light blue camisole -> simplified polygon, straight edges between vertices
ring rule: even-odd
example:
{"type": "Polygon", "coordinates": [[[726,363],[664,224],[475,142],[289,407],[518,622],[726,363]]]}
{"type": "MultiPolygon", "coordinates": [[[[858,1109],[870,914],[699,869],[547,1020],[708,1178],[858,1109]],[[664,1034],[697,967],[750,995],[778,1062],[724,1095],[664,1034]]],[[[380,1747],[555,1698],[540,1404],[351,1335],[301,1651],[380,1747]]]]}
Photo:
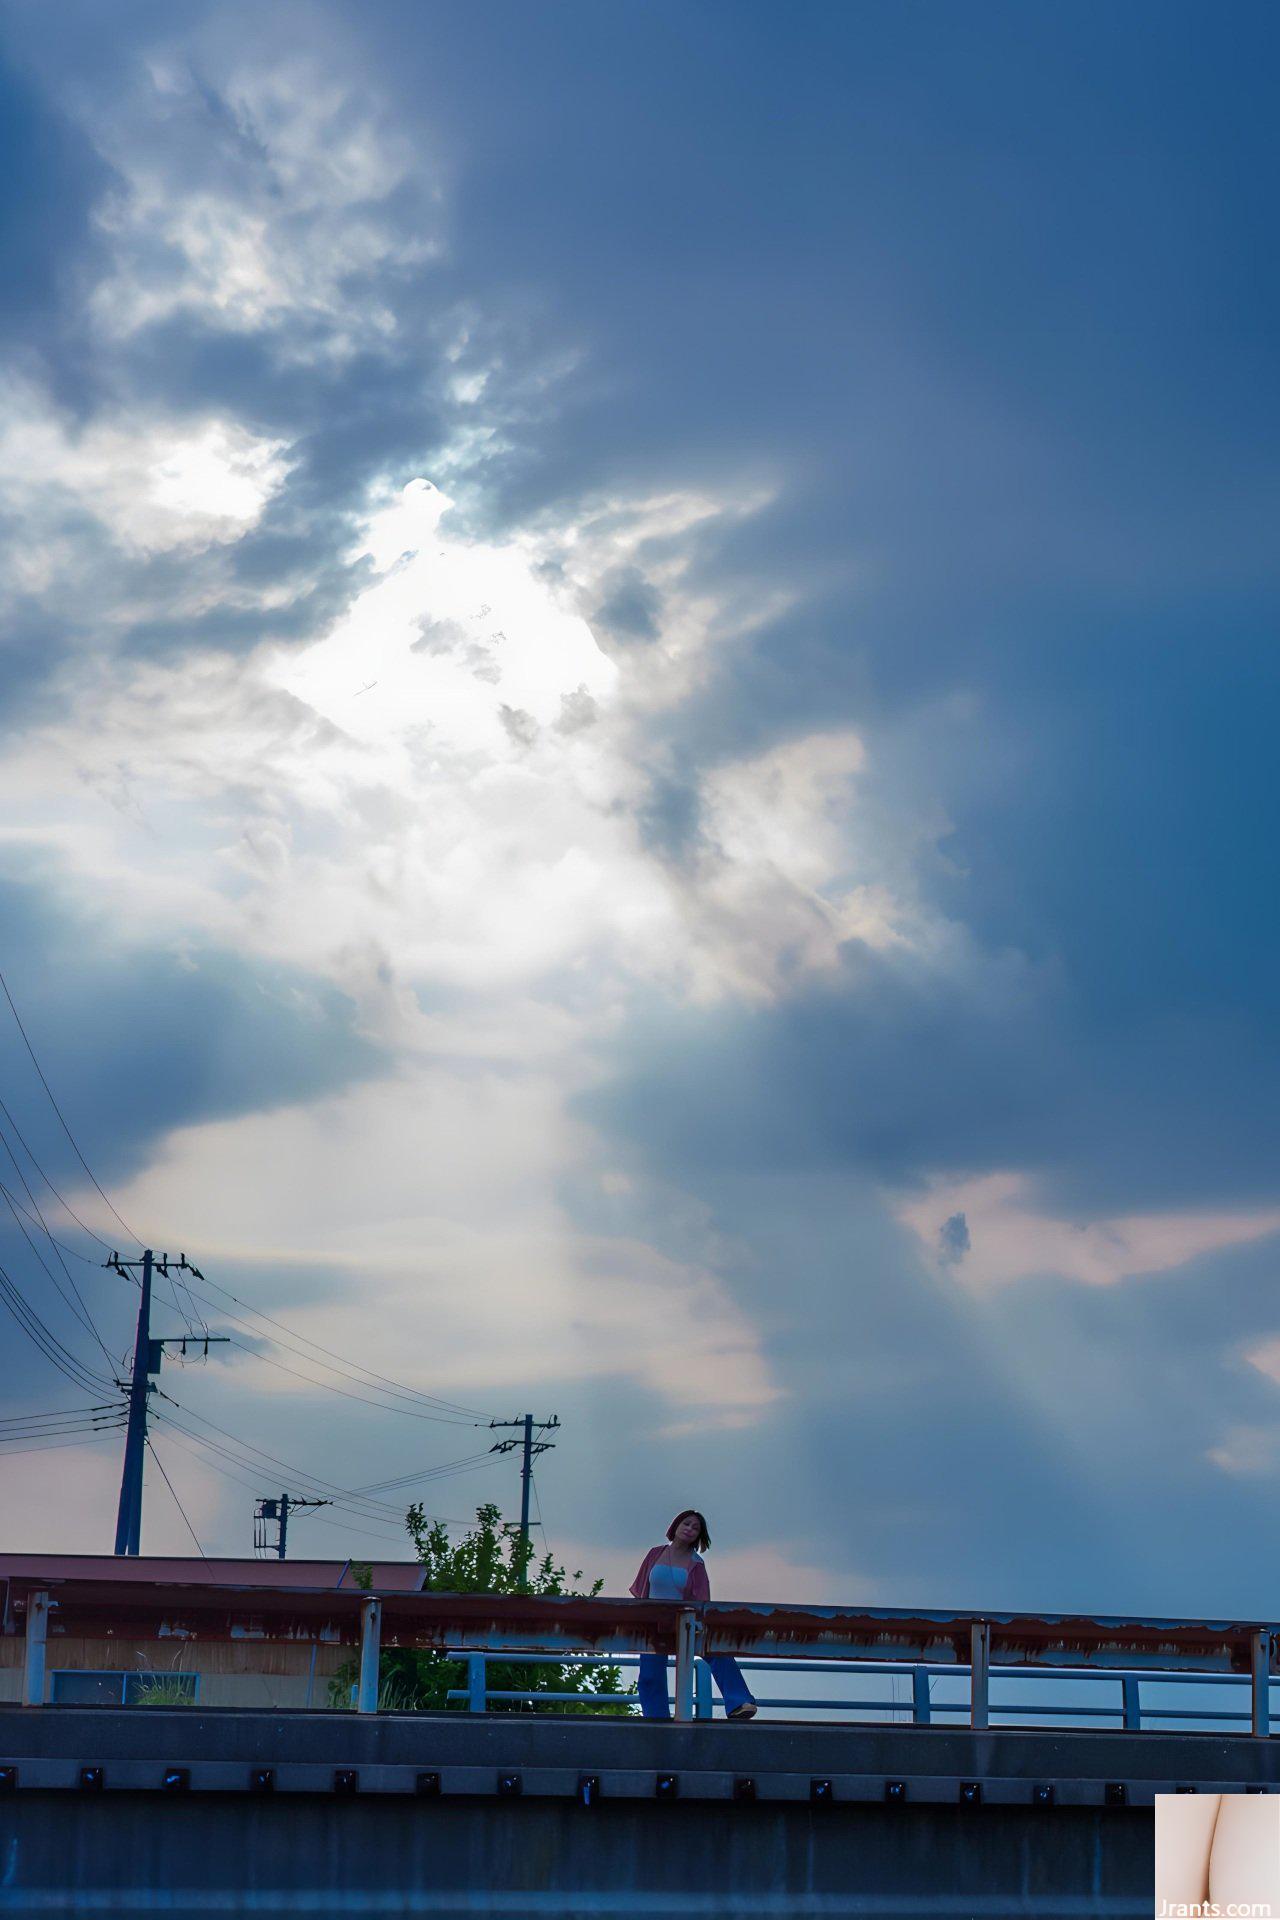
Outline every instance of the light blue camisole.
{"type": "Polygon", "coordinates": [[[690,1569],[673,1565],[664,1560],[655,1563],[649,1575],[648,1596],[652,1600],[679,1601],[683,1599],[690,1569]]]}

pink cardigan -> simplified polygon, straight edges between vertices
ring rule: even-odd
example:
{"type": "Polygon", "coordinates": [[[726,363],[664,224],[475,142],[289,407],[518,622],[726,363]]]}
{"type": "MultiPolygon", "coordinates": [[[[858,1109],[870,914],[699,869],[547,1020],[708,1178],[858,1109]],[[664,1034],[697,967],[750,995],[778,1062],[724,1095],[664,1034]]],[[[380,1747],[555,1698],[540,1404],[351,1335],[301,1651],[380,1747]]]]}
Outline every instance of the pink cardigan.
{"type": "MultiPolygon", "coordinates": [[[[689,1568],[684,1598],[686,1603],[694,1604],[710,1600],[709,1584],[704,1561],[696,1554],[689,1568]]],[[[650,1574],[655,1564],[667,1552],[667,1544],[663,1544],[653,1548],[646,1554],[630,1590],[632,1596],[638,1599],[647,1599],[650,1574]]]]}

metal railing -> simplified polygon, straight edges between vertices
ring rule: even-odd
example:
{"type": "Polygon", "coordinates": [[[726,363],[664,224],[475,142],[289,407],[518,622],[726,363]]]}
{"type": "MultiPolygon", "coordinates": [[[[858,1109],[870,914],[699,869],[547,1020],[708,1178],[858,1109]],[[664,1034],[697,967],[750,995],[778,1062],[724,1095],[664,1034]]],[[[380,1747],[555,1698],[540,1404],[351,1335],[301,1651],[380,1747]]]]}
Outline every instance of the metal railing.
{"type": "MultiPolygon", "coordinates": [[[[1146,1731],[1152,1722],[1175,1723],[1231,1731],[1254,1720],[1250,1676],[1168,1670],[1093,1670],[1074,1667],[988,1668],[988,1683],[1108,1687],[1117,1690],[1114,1699],[1098,1704],[1049,1699],[987,1700],[987,1713],[1009,1725],[1085,1725],[1102,1720],[1130,1732],[1146,1731]],[[1240,1707],[1147,1704],[1143,1698],[1143,1685],[1173,1689],[1213,1687],[1243,1701],[1240,1707]]],[[[743,1659],[738,1663],[745,1675],[784,1674],[793,1677],[879,1676],[910,1681],[910,1699],[755,1694],[758,1706],[767,1712],[857,1716],[869,1723],[926,1725],[972,1724],[972,1667],[865,1660],[743,1659]],[[967,1681],[959,1698],[936,1698],[934,1682],[967,1681]]],[[[448,1700],[465,1702],[467,1712],[484,1713],[491,1702],[587,1706],[603,1711],[638,1705],[635,1695],[561,1690],[525,1691],[488,1685],[488,1665],[566,1665],[638,1669],[640,1656],[457,1651],[452,1656],[467,1666],[467,1686],[448,1690],[448,1700]]],[[[715,1713],[712,1673],[705,1660],[695,1655],[692,1718],[709,1721],[715,1713]]]]}
{"type": "MultiPolygon", "coordinates": [[[[47,1636],[202,1641],[296,1641],[360,1647],[356,1707],[377,1712],[382,1648],[448,1650],[481,1663],[469,1670],[468,1704],[476,1708],[499,1696],[488,1687],[487,1660],[633,1665],[646,1652],[675,1656],[675,1718],[707,1718],[711,1687],[700,1657],[733,1654],[750,1673],[911,1676],[911,1719],[918,1724],[961,1718],[978,1730],[1000,1722],[1116,1720],[1133,1732],[1153,1722],[1232,1726],[1247,1720],[1254,1737],[1268,1736],[1278,1637],[1271,1623],[1160,1618],[710,1602],[688,1606],[607,1597],[464,1594],[245,1585],[202,1579],[108,1581],[34,1573],[9,1577],[5,1610],[7,1629],[25,1634],[22,1699],[33,1706],[44,1702],[47,1636]],[[1059,1687],[1067,1682],[1118,1685],[1120,1695],[1095,1704],[1054,1700],[1002,1697],[1007,1688],[1037,1675],[1059,1687]],[[1227,1687],[1229,1699],[1248,1686],[1250,1707],[1156,1705],[1142,1699],[1143,1684],[1227,1687]],[[935,1683],[954,1678],[964,1690],[954,1701],[933,1696],[935,1683]]],[[[815,1699],[792,1692],[761,1703],[772,1710],[896,1716],[897,1704],[865,1698],[815,1699]]]]}

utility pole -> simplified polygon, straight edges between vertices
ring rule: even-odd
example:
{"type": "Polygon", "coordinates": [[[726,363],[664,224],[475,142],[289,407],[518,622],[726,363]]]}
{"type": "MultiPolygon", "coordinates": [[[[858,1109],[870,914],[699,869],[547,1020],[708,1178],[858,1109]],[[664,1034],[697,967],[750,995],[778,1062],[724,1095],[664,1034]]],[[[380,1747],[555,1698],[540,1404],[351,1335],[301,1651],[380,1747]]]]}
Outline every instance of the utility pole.
{"type": "Polygon", "coordinates": [[[286,1559],[288,1518],[290,1512],[298,1509],[322,1507],[333,1503],[329,1499],[292,1497],[283,1491],[279,1497],[264,1497],[259,1500],[255,1509],[254,1547],[259,1556],[271,1552],[273,1543],[267,1539],[267,1523],[274,1521],[278,1528],[278,1536],[273,1549],[280,1560],[286,1559]]]}
{"type": "MultiPolygon", "coordinates": [[[[157,1260],[149,1247],[138,1260],[123,1260],[116,1251],[104,1265],[122,1276],[135,1267],[141,1268],[139,1313],[130,1382],[116,1381],[116,1385],[129,1393],[126,1439],[114,1551],[116,1555],[139,1555],[143,1488],[150,1383],[150,1376],[159,1372],[166,1344],[181,1345],[184,1354],[189,1343],[201,1345],[207,1358],[208,1345],[226,1338],[206,1335],[152,1338],[150,1331],[152,1280],[154,1270],[168,1277],[171,1265],[166,1252],[157,1260]]],[[[173,1270],[195,1272],[182,1254],[173,1270]]]]}
{"type": "MultiPolygon", "coordinates": [[[[521,1587],[526,1586],[529,1555],[529,1510],[532,1479],[532,1461],[534,1456],[552,1448],[555,1443],[541,1440],[535,1441],[533,1435],[534,1415],[527,1413],[513,1421],[489,1421],[490,1428],[523,1428],[522,1439],[510,1439],[492,1445],[490,1452],[505,1453],[521,1446],[523,1455],[521,1474],[522,1485],[520,1530],[521,1548],[521,1587]]],[[[555,1415],[539,1424],[539,1433],[558,1429],[561,1423],[555,1415]]]]}

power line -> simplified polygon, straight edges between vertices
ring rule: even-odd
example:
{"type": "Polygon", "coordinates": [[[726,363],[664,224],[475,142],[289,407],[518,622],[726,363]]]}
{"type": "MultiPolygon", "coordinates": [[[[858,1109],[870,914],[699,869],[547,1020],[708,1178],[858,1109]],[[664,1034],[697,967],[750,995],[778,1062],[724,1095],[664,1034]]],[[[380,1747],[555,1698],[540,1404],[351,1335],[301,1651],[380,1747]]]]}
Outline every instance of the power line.
{"type": "Polygon", "coordinates": [[[30,1147],[9,1110],[0,1099],[0,1109],[40,1177],[72,1219],[104,1250],[110,1251],[108,1243],[84,1222],[53,1183],[30,1147]]]}
{"type": "Polygon", "coordinates": [[[425,1479],[446,1477],[455,1473],[477,1470],[481,1467],[494,1464],[491,1450],[477,1455],[466,1456],[460,1461],[446,1464],[419,1472],[348,1490],[362,1495],[393,1491],[416,1484],[425,1479]]]}
{"type": "MultiPolygon", "coordinates": [[[[167,1416],[157,1413],[155,1417],[165,1419],[168,1430],[166,1437],[169,1443],[176,1445],[206,1466],[231,1481],[257,1494],[260,1487],[260,1476],[254,1477],[228,1467],[206,1452],[197,1452],[197,1448],[206,1449],[212,1446],[203,1436],[191,1433],[189,1429],[178,1427],[176,1432],[171,1430],[178,1425],[167,1416]],[[177,1436],[183,1434],[197,1445],[191,1446],[177,1436]]],[[[361,1515],[366,1521],[383,1529],[377,1533],[370,1533],[367,1528],[354,1527],[343,1521],[341,1530],[377,1540],[385,1544],[395,1541],[402,1536],[402,1524],[379,1521],[368,1515],[361,1515]]]]}
{"type": "Polygon", "coordinates": [[[53,1420],[29,1422],[0,1430],[0,1443],[81,1431],[113,1429],[120,1425],[120,1416],[117,1410],[110,1415],[78,1416],[73,1418],[63,1417],[53,1420]]]}
{"type": "Polygon", "coordinates": [[[542,1516],[535,1475],[531,1470],[530,1481],[536,1515],[536,1525],[543,1534],[544,1551],[550,1552],[550,1544],[547,1538],[546,1529],[542,1516]]]}
{"type": "Polygon", "coordinates": [[[52,1440],[41,1444],[6,1449],[4,1457],[9,1458],[22,1454],[55,1450],[60,1447],[93,1445],[92,1439],[87,1440],[76,1437],[71,1439],[52,1440]]]}
{"type": "Polygon", "coordinates": [[[100,1403],[82,1407],[57,1409],[11,1416],[0,1416],[0,1427],[21,1425],[53,1419],[78,1418],[102,1412],[119,1410],[117,1403],[100,1403]]]}
{"type": "Polygon", "coordinates": [[[91,1182],[115,1218],[133,1240],[141,1245],[140,1239],[120,1214],[93,1174],[60,1108],[45,1076],[2,973],[0,973],[0,985],[41,1083],[75,1153],[91,1182]]]}
{"type": "MultiPolygon", "coordinates": [[[[309,1361],[312,1356],[300,1352],[293,1342],[299,1342],[330,1360],[339,1362],[339,1366],[327,1368],[362,1385],[377,1384],[389,1389],[400,1397],[419,1400],[459,1415],[470,1416],[480,1422],[489,1417],[480,1411],[407,1386],[330,1350],[255,1307],[215,1281],[208,1280],[197,1268],[196,1277],[203,1285],[232,1300],[255,1318],[291,1336],[291,1340],[273,1342],[309,1361]]],[[[220,1313],[224,1312],[217,1302],[210,1300],[220,1313]]],[[[323,1361],[311,1360],[312,1365],[324,1365],[323,1361]]],[[[235,1320],[236,1316],[225,1314],[227,1318],[235,1320]]]]}
{"type": "Polygon", "coordinates": [[[79,1387],[93,1391],[108,1390],[114,1383],[96,1374],[82,1363],[51,1331],[25,1299],[4,1268],[0,1265],[0,1298],[31,1340],[54,1366],[79,1387]]]}
{"type": "MultiPolygon", "coordinates": [[[[396,1540],[403,1537],[403,1527],[398,1534],[371,1534],[365,1526],[349,1526],[343,1521],[320,1521],[314,1513],[305,1513],[303,1517],[309,1526],[327,1526],[332,1534],[355,1534],[359,1540],[396,1540]]],[[[432,1521],[443,1521],[444,1526],[466,1526],[466,1521],[456,1521],[443,1513],[426,1513],[423,1518],[432,1521]]]]}
{"type": "MultiPolygon", "coordinates": [[[[188,1417],[208,1426],[232,1443],[229,1447],[191,1430],[161,1408],[154,1409],[154,1415],[198,1444],[221,1456],[241,1470],[261,1475],[264,1462],[282,1472],[313,1493],[323,1494],[336,1509],[349,1511],[356,1516],[400,1529],[404,1516],[398,1507],[370,1497],[369,1489],[339,1487],[244,1442],[188,1409],[179,1407],[188,1417]]],[[[461,1462],[444,1463],[439,1467],[404,1477],[405,1482],[448,1477],[455,1473],[476,1471],[488,1462],[489,1455],[466,1456],[461,1462]]],[[[384,1483],[390,1491],[399,1483],[384,1483]]],[[[163,1395],[175,1406],[170,1396],[163,1395]]]]}
{"type": "Polygon", "coordinates": [[[154,1416],[175,1427],[202,1445],[222,1455],[241,1468],[247,1467],[261,1476],[263,1461],[313,1491],[335,1496],[334,1503],[343,1505],[366,1518],[388,1524],[398,1524],[401,1518],[397,1510],[388,1504],[359,1497],[352,1499],[345,1489],[336,1487],[235,1437],[188,1409],[180,1408],[188,1417],[212,1428],[233,1442],[233,1449],[192,1431],[158,1408],[154,1416]],[[258,1455],[257,1460],[245,1456],[258,1455]]]}
{"type": "MultiPolygon", "coordinates": [[[[65,1254],[69,1254],[83,1263],[95,1269],[101,1264],[92,1256],[86,1255],[55,1236],[46,1227],[45,1231],[50,1240],[65,1254]]],[[[37,1224],[17,1200],[10,1195],[9,1202],[31,1224],[37,1224]]],[[[108,1244],[101,1242],[104,1247],[108,1244]]]]}
{"type": "MultiPolygon", "coordinates": [[[[307,1513],[302,1516],[309,1524],[322,1526],[342,1533],[347,1536],[354,1536],[383,1542],[394,1541],[403,1534],[402,1528],[399,1536],[395,1533],[381,1534],[370,1533],[368,1529],[350,1525],[345,1522],[320,1520],[312,1513],[307,1513]]],[[[451,1522],[448,1524],[465,1524],[460,1522],[451,1522]]],[[[428,1516],[435,1519],[439,1516],[428,1516]]]]}
{"type": "MultiPolygon", "coordinates": [[[[57,1256],[78,1305],[68,1298],[56,1276],[46,1264],[29,1232],[9,1190],[0,1183],[0,1191],[33,1255],[71,1312],[92,1336],[110,1366],[115,1364],[101,1337],[80,1291],[60,1255],[57,1256]]],[[[56,1247],[37,1206],[36,1210],[41,1225],[52,1244],[56,1247]]]]}
{"type": "Polygon", "coordinates": [[[17,1452],[26,1450],[27,1444],[34,1441],[119,1431],[122,1423],[118,1420],[111,1422],[89,1422],[56,1426],[45,1429],[37,1429],[0,1438],[0,1448],[17,1452]]]}
{"type": "Polygon", "coordinates": [[[145,1443],[165,1483],[202,1558],[207,1558],[179,1497],[149,1436],[145,1443]]]}
{"type": "MultiPolygon", "coordinates": [[[[359,1364],[343,1363],[340,1356],[304,1335],[294,1334],[294,1338],[316,1353],[326,1355],[329,1361],[340,1361],[338,1366],[329,1365],[323,1360],[317,1362],[308,1354],[299,1353],[298,1357],[307,1358],[313,1366],[318,1364],[326,1371],[351,1380],[359,1386],[374,1385],[374,1391],[381,1389],[396,1398],[442,1408],[445,1412],[433,1414],[419,1413],[415,1417],[436,1419],[449,1424],[447,1415],[455,1416],[452,1423],[463,1424],[469,1417],[481,1422],[486,1417],[479,1411],[402,1385],[359,1364]]],[[[80,1163],[92,1184],[115,1218],[131,1238],[138,1239],[92,1171],[58,1103],[43,1069],[4,976],[0,972],[0,986],[27,1051],[52,1107],[80,1163]]],[[[40,1176],[74,1220],[95,1239],[100,1238],[74,1211],[48,1177],[7,1109],[3,1109],[21,1144],[40,1176]]],[[[191,1306],[191,1318],[179,1301],[173,1280],[169,1282],[176,1310],[189,1326],[204,1319],[196,1305],[190,1281],[184,1278],[183,1287],[191,1306]]],[[[199,1279],[245,1308],[256,1317],[288,1334],[291,1330],[280,1322],[254,1308],[215,1282],[207,1282],[201,1273],[199,1279]]],[[[57,1245],[15,1158],[9,1150],[27,1195],[51,1244],[57,1245]]],[[[353,1399],[365,1399],[367,1404],[384,1405],[386,1401],[368,1401],[366,1396],[357,1395],[315,1379],[314,1375],[297,1375],[313,1384],[353,1399]]],[[[81,1303],[91,1331],[109,1362],[111,1358],[92,1323],[92,1318],[82,1299],[81,1303]]],[[[246,1346],[245,1351],[287,1373],[297,1372],[246,1346]]],[[[61,1263],[69,1283],[80,1298],[65,1264],[61,1263]]],[[[276,1345],[284,1345],[288,1351],[288,1343],[277,1341],[276,1345]]],[[[388,1410],[409,1411],[408,1407],[388,1410]]],[[[99,1239],[99,1245],[107,1244],[99,1239]]]]}
{"type": "Polygon", "coordinates": [[[445,1414],[421,1412],[413,1408],[397,1406],[385,1399],[375,1400],[366,1395],[358,1394],[303,1373],[260,1352],[230,1335],[229,1343],[262,1363],[326,1391],[379,1409],[442,1424],[462,1425],[474,1427],[478,1422],[461,1420],[445,1414]]]}

